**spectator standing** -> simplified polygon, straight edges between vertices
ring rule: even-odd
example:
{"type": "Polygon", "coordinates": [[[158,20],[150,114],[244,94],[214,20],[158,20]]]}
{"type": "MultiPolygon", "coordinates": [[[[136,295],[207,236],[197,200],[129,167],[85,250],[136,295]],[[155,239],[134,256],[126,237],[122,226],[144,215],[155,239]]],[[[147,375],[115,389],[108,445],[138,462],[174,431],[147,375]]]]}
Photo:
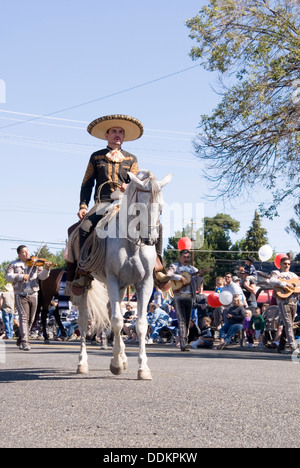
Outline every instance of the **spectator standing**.
{"type": "Polygon", "coordinates": [[[8,283],[4,285],[5,291],[0,296],[0,308],[2,312],[2,318],[4,326],[6,339],[13,339],[13,321],[15,308],[14,293],[13,287],[11,283],[8,283]]]}
{"type": "Polygon", "coordinates": [[[254,329],[255,334],[255,338],[259,341],[259,347],[263,347],[263,338],[265,327],[265,322],[261,314],[261,312],[260,308],[256,308],[254,313],[251,318],[250,323],[250,328],[254,329]]]}
{"type": "Polygon", "coordinates": [[[251,321],[252,314],[251,310],[247,309],[245,314],[245,318],[243,324],[243,331],[246,338],[250,347],[254,346],[253,345],[253,341],[254,331],[250,323],[251,321]]]}

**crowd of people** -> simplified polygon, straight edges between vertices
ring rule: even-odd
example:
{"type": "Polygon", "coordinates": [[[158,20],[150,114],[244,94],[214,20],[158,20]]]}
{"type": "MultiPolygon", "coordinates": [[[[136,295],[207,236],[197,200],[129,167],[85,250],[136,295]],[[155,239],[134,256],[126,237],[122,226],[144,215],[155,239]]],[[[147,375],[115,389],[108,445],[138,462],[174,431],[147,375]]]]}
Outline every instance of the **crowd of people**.
{"type": "MultiPolygon", "coordinates": [[[[149,306],[148,319],[148,344],[165,341],[172,343],[183,351],[199,348],[223,349],[237,342],[244,346],[261,348],[265,347],[277,349],[278,352],[283,352],[287,344],[292,351],[296,349],[300,335],[300,306],[297,294],[291,294],[283,300],[276,294],[275,289],[289,290],[283,280],[298,277],[290,271],[291,262],[288,256],[281,260],[280,269],[272,272],[269,282],[274,288],[272,300],[268,303],[257,303],[256,293],[259,287],[253,258],[249,257],[245,260],[245,266],[240,268],[236,276],[229,272],[223,277],[217,277],[215,292],[220,294],[223,290],[229,292],[232,296],[232,302],[226,306],[213,307],[209,304],[208,295],[203,292],[203,278],[198,276],[194,285],[183,280],[182,288],[174,293],[174,298],[166,300],[162,291],[155,289],[149,306]],[[287,331],[291,323],[292,331],[287,331]]],[[[195,273],[195,268],[189,265],[190,256],[188,251],[182,251],[180,257],[179,262],[171,266],[168,272],[174,280],[181,281],[181,272],[195,273]]],[[[128,343],[137,340],[134,325],[137,316],[133,314],[130,326],[126,325],[128,343]]]]}
{"type": "MultiPolygon", "coordinates": [[[[297,276],[290,272],[291,260],[287,257],[281,260],[280,270],[274,270],[270,277],[270,287],[274,287],[273,300],[269,303],[257,304],[256,293],[258,288],[256,271],[253,264],[254,260],[250,257],[246,259],[245,266],[240,268],[236,276],[229,272],[223,277],[217,277],[215,291],[218,295],[225,291],[232,295],[232,303],[212,308],[209,302],[207,293],[203,291],[203,277],[198,274],[196,269],[190,265],[190,251],[181,251],[178,263],[172,264],[167,272],[168,277],[177,282],[177,288],[172,295],[164,293],[158,286],[155,287],[149,304],[147,317],[148,323],[147,344],[162,343],[169,343],[185,351],[198,348],[215,349],[223,349],[237,342],[248,347],[272,347],[283,353],[287,343],[292,351],[296,349],[298,336],[300,338],[300,314],[298,296],[290,291],[289,298],[282,299],[275,294],[276,287],[287,288],[285,283],[280,282],[297,276]],[[190,280],[183,272],[190,274],[190,280]],[[180,280],[183,284],[178,288],[180,280]]],[[[0,339],[17,339],[17,343],[22,343],[22,327],[20,327],[23,317],[18,310],[15,291],[11,283],[7,283],[0,297],[0,339]]],[[[60,311],[64,334],[55,324],[53,312],[58,306],[57,298],[53,298],[49,311],[48,328],[52,327],[52,335],[54,340],[68,340],[79,339],[78,320],[78,310],[70,303],[69,310],[64,309],[60,311]]],[[[124,314],[123,339],[129,344],[138,342],[135,325],[137,318],[136,303],[129,301],[124,304],[124,314]]],[[[101,330],[88,336],[91,342],[98,343],[105,349],[113,340],[112,332],[101,330]]],[[[39,323],[30,318],[31,326],[27,324],[26,333],[27,345],[29,342],[28,334],[36,338],[41,335],[39,323]]]]}

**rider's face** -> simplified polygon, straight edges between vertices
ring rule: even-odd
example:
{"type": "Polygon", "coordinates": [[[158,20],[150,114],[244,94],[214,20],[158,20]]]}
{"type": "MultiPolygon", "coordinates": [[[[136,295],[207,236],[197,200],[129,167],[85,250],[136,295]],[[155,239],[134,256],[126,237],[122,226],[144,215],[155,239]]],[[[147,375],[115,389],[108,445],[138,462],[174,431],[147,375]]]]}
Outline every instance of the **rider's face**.
{"type": "Polygon", "coordinates": [[[125,137],[125,133],[123,128],[119,127],[111,127],[106,134],[107,142],[108,142],[108,146],[114,149],[120,148],[123,142],[125,137]]]}

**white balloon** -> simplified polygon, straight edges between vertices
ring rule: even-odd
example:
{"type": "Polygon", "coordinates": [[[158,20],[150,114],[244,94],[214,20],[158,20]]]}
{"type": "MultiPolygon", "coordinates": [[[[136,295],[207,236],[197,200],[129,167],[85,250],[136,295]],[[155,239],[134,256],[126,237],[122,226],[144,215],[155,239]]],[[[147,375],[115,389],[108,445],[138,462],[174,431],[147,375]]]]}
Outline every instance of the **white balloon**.
{"type": "Polygon", "coordinates": [[[269,245],[263,245],[259,250],[259,257],[261,261],[267,261],[271,258],[273,254],[273,250],[271,246],[269,245]]]}
{"type": "Polygon", "coordinates": [[[228,291],[222,291],[219,296],[219,299],[222,305],[227,306],[231,304],[233,299],[233,294],[228,291]]]}

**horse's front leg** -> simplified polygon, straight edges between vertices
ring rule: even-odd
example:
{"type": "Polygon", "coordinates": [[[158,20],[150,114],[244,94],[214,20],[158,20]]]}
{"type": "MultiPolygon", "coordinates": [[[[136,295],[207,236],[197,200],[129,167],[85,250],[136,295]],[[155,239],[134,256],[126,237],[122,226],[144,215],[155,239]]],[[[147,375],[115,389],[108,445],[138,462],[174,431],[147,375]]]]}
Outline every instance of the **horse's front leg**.
{"type": "Polygon", "coordinates": [[[152,377],[150,369],[147,364],[148,360],[146,352],[146,335],[148,327],[147,314],[147,306],[152,292],[151,281],[150,283],[150,288],[146,288],[146,290],[140,287],[138,291],[138,307],[137,305],[138,313],[138,318],[136,324],[136,329],[139,341],[139,354],[138,361],[139,365],[138,372],[138,380],[152,380],[152,377]],[[149,289],[151,293],[147,294],[147,289],[149,289]]]}
{"type": "Polygon", "coordinates": [[[80,305],[79,308],[79,317],[78,322],[80,333],[81,341],[81,345],[78,365],[77,369],[77,373],[80,374],[87,374],[89,370],[88,365],[88,360],[86,344],[86,333],[88,325],[88,312],[87,307],[80,308],[80,305]]]}
{"type": "Polygon", "coordinates": [[[110,299],[111,309],[111,323],[112,329],[114,333],[113,356],[111,360],[110,367],[110,371],[115,375],[120,375],[128,366],[128,362],[127,357],[125,353],[125,345],[121,336],[122,331],[124,322],[120,304],[120,295],[118,283],[112,280],[107,282],[108,291],[110,299]]]}

